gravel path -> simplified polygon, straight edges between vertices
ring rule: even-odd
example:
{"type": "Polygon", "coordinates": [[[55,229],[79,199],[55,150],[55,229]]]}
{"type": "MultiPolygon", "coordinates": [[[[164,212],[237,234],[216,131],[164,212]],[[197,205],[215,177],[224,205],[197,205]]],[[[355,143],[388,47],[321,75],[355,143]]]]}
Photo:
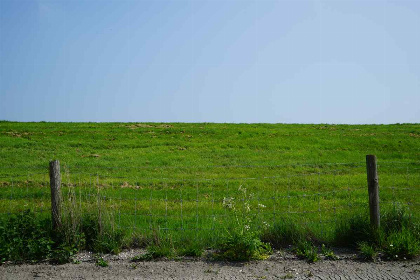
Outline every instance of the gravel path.
{"type": "Polygon", "coordinates": [[[82,263],[78,264],[54,265],[47,264],[25,265],[0,265],[0,279],[359,279],[420,279],[420,259],[401,262],[384,262],[368,263],[356,261],[348,256],[336,261],[328,261],[324,260],[313,264],[298,260],[291,256],[286,256],[279,253],[275,254],[267,260],[263,261],[244,263],[215,262],[203,260],[157,261],[132,263],[130,259],[134,252],[123,255],[103,257],[108,261],[109,267],[97,267],[91,256],[81,256],[82,263]]]}

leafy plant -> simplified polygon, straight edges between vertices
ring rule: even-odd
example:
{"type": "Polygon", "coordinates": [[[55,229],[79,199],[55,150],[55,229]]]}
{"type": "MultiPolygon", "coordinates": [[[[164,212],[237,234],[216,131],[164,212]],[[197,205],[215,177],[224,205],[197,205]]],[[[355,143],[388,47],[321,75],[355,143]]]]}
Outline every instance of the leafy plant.
{"type": "Polygon", "coordinates": [[[72,262],[73,260],[74,255],[78,252],[78,249],[74,246],[66,244],[61,244],[61,245],[54,249],[51,253],[51,258],[50,262],[56,264],[62,264],[72,262]]]}
{"type": "MultiPolygon", "coordinates": [[[[250,216],[251,207],[250,202],[252,194],[247,194],[246,188],[240,186],[239,191],[242,197],[243,205],[238,205],[234,203],[234,198],[224,199],[223,204],[227,209],[234,212],[235,222],[232,228],[227,230],[227,234],[225,238],[218,246],[218,251],[215,258],[233,261],[241,261],[258,260],[267,258],[272,251],[270,244],[262,241],[259,236],[259,232],[250,228],[256,218],[255,214],[250,216]],[[249,215],[242,215],[237,208],[243,209],[249,215]]],[[[260,204],[259,207],[265,207],[264,205],[260,204]]]]}
{"type": "Polygon", "coordinates": [[[233,261],[240,261],[259,260],[264,259],[268,257],[272,250],[269,244],[261,241],[257,235],[253,232],[242,230],[238,231],[234,231],[229,234],[224,242],[220,244],[218,249],[217,258],[233,261]]]}
{"type": "Polygon", "coordinates": [[[297,256],[302,259],[306,259],[310,264],[319,260],[318,250],[316,246],[315,246],[311,243],[307,241],[300,241],[296,246],[295,251],[297,256]]]}
{"type": "Polygon", "coordinates": [[[321,252],[324,256],[326,260],[338,260],[338,258],[334,253],[331,248],[328,247],[324,244],[322,244],[321,248],[321,252]]]}
{"type": "Polygon", "coordinates": [[[96,256],[96,260],[95,264],[100,267],[108,267],[108,262],[103,259],[103,258],[98,255],[96,256]]]}
{"type": "Polygon", "coordinates": [[[54,242],[51,237],[50,224],[50,219],[38,220],[31,211],[27,210],[19,214],[10,216],[7,220],[3,221],[0,226],[0,259],[4,260],[19,261],[35,261],[49,258],[51,254],[54,242]]]}

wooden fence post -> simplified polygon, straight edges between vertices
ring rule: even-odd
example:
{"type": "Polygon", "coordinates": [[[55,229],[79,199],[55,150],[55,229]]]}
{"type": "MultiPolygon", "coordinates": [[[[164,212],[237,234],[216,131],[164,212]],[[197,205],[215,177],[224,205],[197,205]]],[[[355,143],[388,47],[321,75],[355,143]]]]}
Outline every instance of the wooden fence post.
{"type": "Polygon", "coordinates": [[[380,224],[380,219],[379,196],[379,186],[377,170],[377,159],[375,155],[366,155],[367,176],[368,188],[369,197],[370,219],[371,226],[376,227],[374,228],[379,228],[380,224]]]}
{"type": "Polygon", "coordinates": [[[51,205],[52,217],[53,229],[56,230],[60,229],[61,225],[61,181],[60,168],[60,164],[58,160],[54,160],[49,162],[50,187],[51,191],[51,205]]]}

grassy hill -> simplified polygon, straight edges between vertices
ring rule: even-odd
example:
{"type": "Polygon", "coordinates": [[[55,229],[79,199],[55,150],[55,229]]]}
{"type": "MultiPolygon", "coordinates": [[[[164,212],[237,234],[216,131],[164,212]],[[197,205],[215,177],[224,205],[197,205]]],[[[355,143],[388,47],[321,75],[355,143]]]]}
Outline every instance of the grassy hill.
{"type": "MultiPolygon", "coordinates": [[[[86,171],[92,171],[102,168],[131,168],[135,169],[148,168],[147,175],[165,176],[169,174],[177,176],[185,175],[185,170],[174,169],[169,172],[156,171],[152,167],[178,167],[191,168],[215,166],[235,166],[262,165],[266,166],[335,163],[363,163],[366,154],[376,154],[380,162],[418,162],[420,158],[420,124],[370,125],[278,124],[231,124],[189,123],[35,123],[0,122],[0,173],[5,174],[25,174],[33,170],[46,169],[49,160],[58,159],[72,168],[79,167],[86,171]]],[[[213,176],[224,171],[209,169],[200,172],[200,176],[213,176]]]]}
{"type": "MultiPolygon", "coordinates": [[[[107,229],[111,237],[116,232],[123,232],[126,246],[152,246],[152,250],[165,250],[161,255],[171,255],[174,250],[179,254],[205,248],[215,248],[236,234],[249,241],[247,232],[274,245],[280,242],[298,242],[294,240],[284,241],[298,225],[307,237],[332,244],[341,238],[348,246],[351,242],[347,239],[354,234],[348,228],[343,238],[338,232],[343,215],[363,214],[359,220],[346,220],[346,226],[354,226],[355,230],[368,227],[367,207],[368,203],[365,158],[366,154],[374,154],[378,157],[381,211],[404,209],[408,221],[420,214],[420,124],[371,125],[249,124],[173,123],[33,123],[0,122],[0,219],[30,208],[41,218],[50,219],[50,197],[48,173],[48,162],[52,159],[60,159],[63,179],[63,216],[70,226],[71,234],[83,229],[83,225],[87,220],[86,233],[99,224],[98,239],[90,244],[108,244],[108,249],[92,249],[102,251],[122,247],[121,243],[113,243],[101,231],[107,229]]],[[[392,225],[395,219],[390,217],[388,223],[392,225]]]]}

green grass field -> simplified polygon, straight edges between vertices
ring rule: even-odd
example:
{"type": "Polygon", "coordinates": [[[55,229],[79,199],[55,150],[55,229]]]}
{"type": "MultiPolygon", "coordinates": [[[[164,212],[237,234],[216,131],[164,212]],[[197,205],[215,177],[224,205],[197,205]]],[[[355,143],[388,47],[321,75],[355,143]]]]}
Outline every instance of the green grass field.
{"type": "Polygon", "coordinates": [[[348,212],[365,211],[368,203],[365,160],[366,154],[374,154],[378,157],[381,205],[384,209],[399,206],[406,207],[413,216],[420,216],[420,124],[372,125],[229,124],[141,123],[28,123],[0,122],[0,213],[16,213],[29,208],[42,215],[49,216],[48,162],[53,159],[60,159],[63,179],[64,213],[94,213],[112,225],[112,229],[122,229],[132,235],[152,236],[158,232],[171,233],[180,245],[187,236],[194,236],[208,247],[233,228],[240,226],[251,227],[258,230],[271,226],[284,217],[299,221],[324,240],[330,239],[338,219],[348,212]]]}

